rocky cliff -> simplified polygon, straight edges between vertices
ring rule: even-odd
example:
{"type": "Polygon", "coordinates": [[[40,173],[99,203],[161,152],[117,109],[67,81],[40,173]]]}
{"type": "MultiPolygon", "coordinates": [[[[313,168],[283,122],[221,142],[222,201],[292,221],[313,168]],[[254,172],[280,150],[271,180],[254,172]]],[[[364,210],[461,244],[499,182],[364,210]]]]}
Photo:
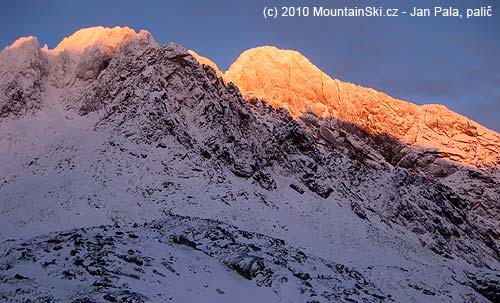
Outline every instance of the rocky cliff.
{"type": "Polygon", "coordinates": [[[420,106],[393,98],[381,92],[333,79],[311,63],[308,59],[296,51],[284,50],[273,47],[266,46],[256,48],[243,52],[224,75],[225,80],[236,84],[245,96],[263,99],[275,108],[283,107],[289,110],[293,117],[297,119],[310,109],[323,118],[333,117],[356,125],[374,135],[387,134],[411,146],[421,147],[441,158],[451,160],[466,165],[484,168],[500,166],[500,135],[459,114],[455,113],[440,105],[428,105],[420,106]]]}

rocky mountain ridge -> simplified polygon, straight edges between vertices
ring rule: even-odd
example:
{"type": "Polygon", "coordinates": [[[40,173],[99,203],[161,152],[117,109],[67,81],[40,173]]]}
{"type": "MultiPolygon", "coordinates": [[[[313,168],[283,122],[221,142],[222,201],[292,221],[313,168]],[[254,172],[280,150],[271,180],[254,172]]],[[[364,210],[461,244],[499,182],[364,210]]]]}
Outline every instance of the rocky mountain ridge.
{"type": "MultiPolygon", "coordinates": [[[[227,83],[233,82],[247,98],[260,98],[275,108],[285,107],[296,120],[306,113],[312,111],[322,118],[333,118],[354,124],[371,135],[388,135],[413,147],[422,148],[422,154],[434,161],[445,159],[464,165],[481,168],[497,167],[500,163],[500,158],[497,152],[500,148],[500,135],[463,116],[455,113],[440,105],[428,105],[420,106],[393,98],[381,92],[333,79],[323,72],[298,52],[263,46],[243,52],[224,74],[214,62],[192,51],[189,52],[201,63],[212,67],[227,83]]],[[[13,62],[23,63],[11,58],[12,50],[24,45],[27,50],[15,52],[20,53],[24,52],[26,57],[38,57],[38,62],[32,63],[43,66],[41,75],[27,78],[40,79],[51,67],[51,82],[56,85],[77,79],[87,80],[96,77],[109,61],[119,47],[131,41],[144,45],[157,45],[150,33],[144,30],[138,33],[128,27],[114,28],[95,27],[81,30],[62,41],[53,49],[49,50],[47,46],[39,50],[38,41],[34,37],[21,38],[3,51],[5,59],[3,70],[8,71],[13,62]],[[102,65],[89,69],[88,62],[98,62],[102,65]],[[76,69],[75,74],[68,80],[67,71],[76,69]],[[79,61],[80,67],[73,66],[79,61]],[[61,77],[67,81],[61,81],[61,77]]],[[[17,66],[17,70],[22,70],[21,66],[17,66]]]]}
{"type": "MultiPolygon", "coordinates": [[[[19,233],[34,236],[42,229],[49,231],[103,224],[122,224],[162,219],[170,212],[217,219],[247,229],[285,240],[317,256],[334,256],[351,265],[379,285],[386,299],[440,301],[464,300],[482,302],[486,296],[476,289],[486,289],[489,297],[497,292],[486,277],[499,273],[498,203],[500,195],[498,171],[468,167],[438,154],[429,159],[422,156],[422,150],[386,134],[376,135],[355,123],[307,109],[298,118],[293,110],[279,109],[269,100],[243,96],[246,90],[231,83],[225,75],[212,68],[214,64],[174,43],[159,46],[147,32],[131,33],[129,29],[97,28],[85,31],[90,37],[77,33],[72,37],[88,47],[71,49],[68,43],[60,53],[41,48],[35,38],[20,41],[0,54],[1,67],[13,63],[13,56],[21,62],[2,76],[20,100],[6,94],[0,106],[7,109],[0,123],[1,152],[7,156],[1,164],[4,172],[0,180],[2,236],[11,238],[19,233]],[[428,287],[438,281],[425,280],[438,276],[445,291],[435,292],[428,287]],[[8,77],[17,72],[24,86],[8,77]],[[460,276],[455,272],[467,272],[471,278],[460,276]],[[112,41],[101,48],[102,41],[112,41]],[[20,50],[15,56],[10,48],[20,50]],[[101,38],[110,35],[118,39],[101,38]]],[[[1,249],[8,252],[10,245],[6,241],[1,249]]],[[[1,272],[10,281],[12,272],[1,272]]],[[[282,88],[276,81],[276,97],[282,88]]],[[[282,71],[276,68],[277,80],[282,71]]]]}
{"type": "Polygon", "coordinates": [[[500,160],[498,152],[500,148],[500,135],[463,116],[455,113],[440,105],[426,105],[420,106],[390,97],[387,94],[353,84],[332,79],[297,51],[281,50],[274,47],[265,46],[256,48],[243,52],[224,75],[225,80],[236,84],[245,96],[250,97],[261,98],[276,108],[283,107],[289,110],[293,118],[298,118],[311,109],[323,118],[333,117],[356,125],[374,135],[386,134],[412,146],[421,147],[439,155],[435,158],[443,158],[467,165],[483,168],[499,166],[500,160]]]}

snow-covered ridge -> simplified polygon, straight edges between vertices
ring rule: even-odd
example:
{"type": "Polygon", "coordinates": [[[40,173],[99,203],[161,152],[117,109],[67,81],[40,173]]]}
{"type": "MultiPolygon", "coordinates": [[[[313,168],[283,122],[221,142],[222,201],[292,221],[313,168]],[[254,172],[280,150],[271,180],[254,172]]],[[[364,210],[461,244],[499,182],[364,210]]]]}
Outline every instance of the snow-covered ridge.
{"type": "MultiPolygon", "coordinates": [[[[440,105],[428,105],[420,106],[393,98],[383,93],[334,79],[323,72],[298,52],[267,46],[244,51],[224,74],[215,63],[193,51],[189,51],[200,63],[209,65],[227,82],[233,82],[247,98],[259,98],[264,100],[275,108],[283,107],[289,110],[292,116],[298,119],[310,109],[323,118],[331,117],[352,123],[375,135],[387,134],[411,146],[423,148],[434,153],[434,158],[441,158],[480,168],[500,166],[500,135],[463,116],[455,113],[440,105]]],[[[61,87],[78,79],[88,80],[96,77],[121,46],[128,43],[138,42],[144,47],[157,45],[149,32],[142,30],[138,33],[127,27],[105,28],[101,26],[79,30],[63,40],[53,49],[43,48],[43,53],[49,57],[49,77],[54,86],[61,87]]],[[[19,61],[12,58],[12,51],[25,43],[39,47],[35,37],[20,38],[3,51],[3,57],[9,57],[6,62],[19,61]]],[[[20,50],[14,53],[26,53],[20,50]]]]}
{"type": "MultiPolygon", "coordinates": [[[[150,224],[152,219],[165,220],[169,224],[182,225],[183,242],[193,246],[195,238],[218,224],[172,218],[170,213],[215,219],[236,226],[218,225],[225,230],[245,230],[266,235],[264,242],[284,239],[289,251],[300,250],[315,260],[311,266],[318,268],[321,259],[343,264],[377,286],[385,301],[448,302],[463,301],[484,302],[498,291],[491,279],[499,270],[499,171],[465,166],[388,136],[369,134],[358,125],[307,110],[298,119],[284,109],[275,109],[265,100],[242,96],[240,88],[220,76],[214,63],[172,42],[159,47],[152,39],[130,35],[125,29],[124,41],[112,47],[89,46],[82,53],[65,50],[54,54],[40,48],[35,38],[26,39],[3,51],[0,57],[13,66],[1,79],[15,76],[16,82],[8,81],[13,93],[2,99],[6,113],[0,120],[0,238],[29,238],[54,231],[102,225],[107,227],[87,229],[89,246],[106,245],[109,235],[98,230],[120,231],[115,227],[137,222],[150,224]],[[16,49],[23,50],[19,55],[10,52],[16,49]],[[20,60],[5,59],[13,55],[20,60]]],[[[58,267],[48,267],[37,272],[48,277],[51,286],[63,281],[76,269],[63,257],[70,242],[63,233],[27,240],[41,259],[54,258],[72,270],[65,273],[58,267]]],[[[123,257],[127,248],[143,250],[161,260],[156,242],[148,240],[145,246],[126,238],[113,243],[123,257]]],[[[27,282],[26,299],[35,297],[28,274],[12,272],[7,267],[0,278],[15,290],[20,281],[27,282]]],[[[137,300],[154,301],[155,293],[128,288],[126,292],[115,292],[104,287],[95,295],[119,298],[138,293],[137,300]]],[[[139,280],[150,288],[151,277],[112,253],[102,258],[124,270],[138,271],[139,280]]],[[[218,272],[229,264],[220,259],[201,257],[199,262],[218,272]]],[[[329,282],[308,272],[313,282],[300,273],[293,280],[318,283],[331,289],[329,282]]],[[[220,274],[221,280],[234,282],[234,289],[254,287],[234,279],[235,275],[220,274]]],[[[7,240],[2,246],[11,255],[24,245],[17,239],[13,249],[7,240]]],[[[11,262],[16,269],[37,265],[36,261],[11,262]]],[[[271,289],[278,290],[282,279],[272,275],[271,289]]],[[[137,232],[155,236],[156,231],[134,227],[137,232]]],[[[166,250],[176,250],[177,243],[166,240],[166,250]]],[[[318,301],[328,301],[326,291],[315,295],[318,301]]],[[[177,283],[173,288],[184,294],[190,292],[177,283]]],[[[255,277],[251,285],[262,287],[260,278],[255,277]]],[[[221,294],[208,286],[217,299],[221,294]]],[[[212,245],[200,246],[207,253],[212,245]]],[[[282,296],[268,300],[280,302],[282,296]]],[[[303,302],[300,296],[291,302],[303,302]]]]}

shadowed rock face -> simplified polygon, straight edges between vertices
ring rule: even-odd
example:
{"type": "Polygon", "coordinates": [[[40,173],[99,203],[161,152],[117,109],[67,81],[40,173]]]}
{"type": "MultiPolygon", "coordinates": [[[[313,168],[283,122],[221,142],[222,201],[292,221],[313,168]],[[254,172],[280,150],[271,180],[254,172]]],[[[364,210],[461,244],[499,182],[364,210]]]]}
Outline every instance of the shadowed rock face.
{"type": "Polygon", "coordinates": [[[42,82],[48,71],[47,60],[40,48],[37,38],[33,37],[27,37],[25,38],[20,38],[11,45],[0,52],[0,119],[8,117],[13,117],[33,112],[41,108],[42,82]]]}
{"type": "Polygon", "coordinates": [[[322,117],[334,117],[352,123],[373,134],[387,134],[410,145],[434,149],[438,152],[440,157],[466,165],[481,167],[494,167],[500,165],[500,135],[440,105],[428,105],[420,106],[393,98],[381,92],[333,79],[316,67],[306,58],[296,51],[282,50],[272,47],[266,46],[252,49],[245,52],[234,62],[224,76],[226,80],[235,83],[246,97],[261,98],[275,108],[283,107],[289,110],[294,118],[298,118],[308,110],[312,110],[322,117]]]}

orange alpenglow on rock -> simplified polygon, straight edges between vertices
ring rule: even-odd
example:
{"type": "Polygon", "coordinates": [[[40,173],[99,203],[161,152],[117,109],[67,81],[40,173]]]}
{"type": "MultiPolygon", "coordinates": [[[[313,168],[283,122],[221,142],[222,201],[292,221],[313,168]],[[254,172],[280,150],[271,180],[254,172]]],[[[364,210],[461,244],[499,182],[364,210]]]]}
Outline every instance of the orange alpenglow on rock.
{"type": "MultiPolygon", "coordinates": [[[[453,112],[441,105],[426,105],[420,106],[393,98],[382,92],[333,79],[314,65],[299,52],[265,46],[248,50],[242,53],[226,73],[222,73],[214,62],[190,50],[190,54],[203,64],[210,66],[227,82],[233,82],[246,98],[261,98],[275,108],[285,107],[295,119],[299,119],[306,111],[312,110],[322,118],[333,117],[356,125],[374,135],[387,134],[411,146],[416,146],[439,152],[442,157],[462,164],[476,166],[482,168],[500,166],[500,135],[463,116],[453,112]]],[[[137,46],[144,45],[157,45],[149,32],[142,30],[138,33],[127,27],[107,28],[100,26],[80,30],[62,40],[56,48],[50,50],[45,46],[42,52],[55,55],[50,64],[50,77],[54,83],[68,83],[72,81],[71,74],[66,71],[75,69],[79,79],[93,78],[99,73],[101,63],[107,60],[126,42],[138,42],[137,46]],[[78,59],[88,49],[98,49],[104,52],[89,53],[89,58],[74,60],[59,55],[67,53],[73,54],[78,59]],[[91,67],[89,63],[97,62],[99,66],[91,67]]],[[[4,70],[8,70],[8,66],[22,63],[22,59],[30,56],[11,56],[10,51],[21,49],[26,52],[41,56],[38,40],[32,36],[19,39],[3,51],[3,62],[4,70]]]]}
{"type": "Polygon", "coordinates": [[[114,52],[126,41],[130,39],[135,39],[140,40],[151,36],[149,32],[142,30],[138,33],[137,33],[132,29],[128,27],[119,27],[107,28],[100,26],[81,29],[70,36],[65,38],[52,50],[46,50],[50,53],[54,53],[56,54],[66,50],[72,53],[82,54],[88,47],[94,46],[114,52]]]}
{"type": "Polygon", "coordinates": [[[285,107],[295,119],[299,119],[305,111],[312,110],[322,118],[334,117],[357,125],[371,134],[387,134],[411,146],[416,146],[438,151],[443,158],[467,165],[482,167],[500,166],[500,135],[463,116],[453,112],[441,105],[418,105],[393,98],[382,92],[333,79],[314,65],[299,52],[279,49],[271,46],[264,46],[244,51],[224,75],[225,81],[234,83],[246,98],[259,98],[276,108],[285,107]]]}
{"type": "Polygon", "coordinates": [[[38,40],[36,37],[32,36],[26,36],[28,37],[23,37],[19,38],[9,46],[8,46],[3,50],[11,50],[16,49],[20,47],[28,44],[33,41],[38,45],[38,40]]]}

